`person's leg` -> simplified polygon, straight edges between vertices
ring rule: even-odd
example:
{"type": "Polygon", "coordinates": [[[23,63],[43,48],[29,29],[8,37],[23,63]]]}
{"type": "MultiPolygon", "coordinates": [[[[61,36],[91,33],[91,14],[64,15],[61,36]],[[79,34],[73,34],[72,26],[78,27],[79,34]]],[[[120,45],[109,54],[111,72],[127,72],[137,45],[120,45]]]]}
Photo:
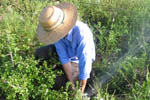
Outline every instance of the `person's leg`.
{"type": "MultiPolygon", "coordinates": [[[[39,65],[42,65],[43,62],[46,61],[48,65],[49,64],[55,65],[54,61],[55,62],[58,61],[58,58],[55,47],[54,45],[47,45],[49,46],[44,46],[37,49],[34,54],[36,60],[40,60],[39,65]],[[53,59],[56,61],[51,60],[53,59]]],[[[67,78],[65,74],[60,74],[62,75],[57,75],[55,79],[55,84],[54,84],[52,89],[57,90],[59,90],[63,85],[64,87],[67,81],[67,78]]],[[[56,65],[56,67],[51,70],[58,70],[63,71],[62,66],[60,65],[56,65]]]]}
{"type": "Polygon", "coordinates": [[[44,46],[37,49],[36,50],[34,54],[35,55],[35,59],[46,60],[51,59],[51,57],[57,56],[56,50],[54,45],[47,45],[49,46],[44,46]]]}
{"type": "Polygon", "coordinates": [[[94,86],[94,81],[96,80],[95,77],[95,73],[93,69],[90,74],[90,78],[87,80],[87,84],[85,90],[86,95],[91,98],[95,96],[96,96],[97,93],[94,86]]]}
{"type": "MultiPolygon", "coordinates": [[[[47,61],[48,64],[55,64],[51,62],[50,62],[52,58],[56,58],[54,59],[58,60],[58,58],[55,47],[54,45],[47,45],[49,46],[44,46],[39,48],[36,50],[34,56],[35,54],[35,58],[40,60],[39,66],[40,65],[42,65],[43,61],[47,61]]],[[[55,83],[52,89],[57,90],[59,90],[63,85],[64,87],[67,81],[68,81],[66,76],[65,74],[61,74],[63,75],[56,76],[55,81],[55,83]]],[[[71,62],[72,67],[73,71],[73,76],[74,82],[78,80],[79,71],[78,66],[78,64],[77,63],[71,62]]],[[[90,77],[91,76],[89,80],[88,78],[87,87],[88,87],[92,85],[93,85],[93,79],[92,74],[94,73],[91,73],[90,77]]],[[[62,66],[58,65],[60,66],[58,66],[54,69],[52,70],[62,70],[63,72],[62,66]]]]}

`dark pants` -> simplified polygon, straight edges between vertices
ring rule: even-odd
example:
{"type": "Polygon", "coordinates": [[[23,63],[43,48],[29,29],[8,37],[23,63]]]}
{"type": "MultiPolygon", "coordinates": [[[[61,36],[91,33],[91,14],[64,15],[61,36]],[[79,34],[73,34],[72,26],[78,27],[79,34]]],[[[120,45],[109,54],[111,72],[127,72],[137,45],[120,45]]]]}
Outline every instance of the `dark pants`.
{"type": "MultiPolygon", "coordinates": [[[[58,57],[55,46],[53,45],[47,45],[49,46],[45,46],[41,47],[36,50],[34,56],[35,54],[35,58],[40,60],[39,64],[41,64],[44,62],[42,61],[47,61],[47,64],[51,64],[54,65],[57,66],[53,69],[55,70],[59,70],[57,69],[62,70],[63,70],[62,67],[62,65],[57,65],[57,64],[55,65],[55,63],[54,64],[52,60],[54,57],[55,62],[56,62],[56,59],[58,62],[58,57]]],[[[66,82],[68,81],[66,75],[64,74],[60,76],[56,76],[55,81],[55,83],[53,89],[58,90],[63,86],[65,86],[66,82]]],[[[87,85],[86,89],[87,89],[91,86],[93,85],[93,79],[94,77],[93,72],[91,72],[90,79],[88,79],[87,85]]]]}
{"type": "Polygon", "coordinates": [[[41,64],[43,61],[47,61],[47,63],[53,63],[48,60],[52,60],[50,59],[55,58],[55,60],[58,60],[58,55],[57,57],[56,49],[54,45],[47,45],[49,46],[44,46],[39,48],[35,51],[34,55],[36,59],[40,60],[41,64]]]}
{"type": "MultiPolygon", "coordinates": [[[[48,65],[50,65],[48,64],[54,65],[53,71],[54,70],[62,70],[63,72],[62,66],[61,65],[56,63],[58,60],[58,58],[55,47],[54,45],[47,45],[49,46],[44,46],[37,49],[34,54],[35,58],[35,59],[40,60],[39,63],[39,65],[42,65],[43,62],[46,61],[48,65]]],[[[52,89],[57,90],[59,90],[63,85],[64,87],[67,81],[68,81],[66,76],[67,75],[64,74],[56,76],[55,81],[55,83],[52,89]]]]}

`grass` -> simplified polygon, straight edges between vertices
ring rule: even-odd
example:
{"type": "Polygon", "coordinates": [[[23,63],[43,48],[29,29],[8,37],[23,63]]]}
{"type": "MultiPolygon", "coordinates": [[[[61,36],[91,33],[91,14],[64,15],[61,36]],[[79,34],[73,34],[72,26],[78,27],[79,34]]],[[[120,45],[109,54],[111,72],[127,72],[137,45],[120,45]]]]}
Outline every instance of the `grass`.
{"type": "MultiPolygon", "coordinates": [[[[97,59],[93,66],[96,73],[95,89],[97,90],[97,96],[93,97],[92,100],[149,100],[150,96],[150,77],[149,73],[150,65],[150,47],[149,43],[150,27],[150,13],[149,15],[150,7],[150,0],[84,0],[80,1],[76,0],[60,0],[63,1],[72,2],[77,8],[79,13],[78,18],[89,25],[94,35],[94,40],[96,45],[97,59]]],[[[38,69],[35,65],[39,62],[36,62],[33,56],[35,49],[45,44],[40,43],[36,36],[36,30],[38,22],[38,18],[40,13],[42,9],[48,5],[59,3],[54,0],[1,0],[0,3],[0,71],[0,97],[4,97],[8,100],[14,100],[18,99],[23,100],[35,99],[52,100],[87,100],[88,98],[83,98],[79,89],[79,86],[75,94],[77,96],[69,96],[73,93],[69,93],[67,87],[58,91],[54,91],[49,89],[54,82],[53,78],[55,77],[56,73],[50,70],[51,65],[47,66],[46,64],[42,66],[38,69]],[[34,83],[38,81],[38,85],[34,83]]]]}

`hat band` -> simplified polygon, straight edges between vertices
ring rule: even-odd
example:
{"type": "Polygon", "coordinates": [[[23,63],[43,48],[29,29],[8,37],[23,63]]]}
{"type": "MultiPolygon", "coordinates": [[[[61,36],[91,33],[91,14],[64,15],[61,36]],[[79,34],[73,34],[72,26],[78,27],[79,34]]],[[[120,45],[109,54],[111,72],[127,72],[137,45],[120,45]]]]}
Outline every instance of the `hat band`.
{"type": "Polygon", "coordinates": [[[63,10],[59,10],[59,14],[60,13],[57,21],[56,24],[51,27],[45,28],[45,31],[49,32],[50,31],[55,29],[59,26],[64,22],[65,15],[63,10]]]}

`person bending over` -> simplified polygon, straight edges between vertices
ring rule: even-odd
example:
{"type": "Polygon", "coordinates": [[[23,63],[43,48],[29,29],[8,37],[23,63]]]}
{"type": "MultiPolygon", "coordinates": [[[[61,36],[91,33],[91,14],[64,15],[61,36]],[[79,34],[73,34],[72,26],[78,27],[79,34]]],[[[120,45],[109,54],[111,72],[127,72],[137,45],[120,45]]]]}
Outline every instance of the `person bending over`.
{"type": "Polygon", "coordinates": [[[41,42],[48,45],[53,45],[56,49],[57,54],[62,65],[68,80],[70,81],[72,85],[72,89],[76,89],[74,87],[76,81],[80,79],[81,89],[81,90],[83,94],[87,83],[87,79],[91,76],[90,75],[92,68],[92,64],[95,59],[95,45],[93,39],[93,35],[88,25],[78,20],[77,19],[77,10],[73,4],[69,3],[60,3],[60,4],[53,6],[49,6],[43,9],[39,17],[39,21],[37,29],[37,36],[40,41],[41,42]]]}

